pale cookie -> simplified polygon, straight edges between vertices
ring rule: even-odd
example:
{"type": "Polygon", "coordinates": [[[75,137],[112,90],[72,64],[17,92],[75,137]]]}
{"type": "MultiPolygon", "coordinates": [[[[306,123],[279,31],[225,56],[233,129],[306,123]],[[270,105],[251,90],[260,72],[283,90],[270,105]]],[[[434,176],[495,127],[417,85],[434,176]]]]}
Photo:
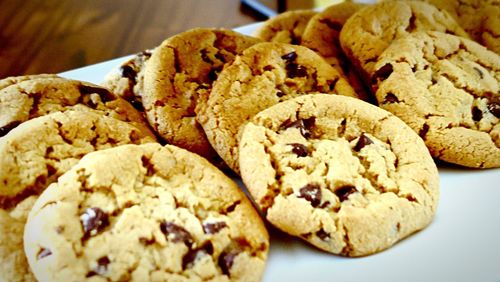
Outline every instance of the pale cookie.
{"type": "Polygon", "coordinates": [[[69,109],[90,110],[131,123],[148,134],[153,134],[146,121],[140,113],[136,110],[126,101],[102,87],[90,83],[58,77],[39,77],[37,76],[30,79],[17,81],[11,85],[0,90],[0,137],[5,135],[11,130],[23,122],[27,120],[51,113],[69,109]]]}
{"type": "Polygon", "coordinates": [[[57,78],[58,76],[54,74],[34,74],[36,75],[31,75],[17,76],[7,77],[0,80],[0,90],[1,90],[11,85],[19,83],[19,82],[28,80],[44,78],[57,78]]]}
{"type": "Polygon", "coordinates": [[[225,67],[214,84],[212,92],[207,102],[199,104],[197,117],[212,145],[230,168],[238,173],[238,146],[240,135],[240,129],[256,114],[266,108],[285,100],[308,93],[332,93],[356,97],[356,94],[347,81],[321,57],[313,51],[305,47],[280,43],[265,42],[253,46],[244,51],[242,55],[237,57],[233,63],[225,67]]]}
{"type": "Polygon", "coordinates": [[[468,35],[447,12],[439,10],[435,7],[424,2],[412,1],[396,1],[394,2],[386,2],[380,3],[366,7],[360,10],[348,19],[341,31],[340,36],[340,41],[342,48],[349,59],[358,70],[362,76],[366,83],[370,83],[371,76],[373,75],[373,69],[379,55],[390,45],[392,41],[417,31],[435,30],[466,37],[468,37],[468,35]]]}
{"type": "Polygon", "coordinates": [[[120,65],[119,69],[113,70],[108,74],[107,74],[103,83],[103,86],[126,100],[136,108],[139,112],[144,112],[144,108],[142,102],[143,89],[144,79],[145,65],[151,56],[154,50],[144,50],[120,65]]]}
{"type": "Polygon", "coordinates": [[[302,41],[302,35],[309,21],[317,12],[310,10],[293,10],[285,12],[273,17],[262,23],[258,30],[255,31],[254,35],[259,38],[265,41],[284,43],[300,45],[302,41]]]}
{"type": "Polygon", "coordinates": [[[500,1],[496,0],[420,0],[431,4],[440,9],[445,10],[453,16],[457,22],[461,25],[464,30],[468,32],[471,38],[485,46],[500,55],[500,40],[498,39],[500,36],[500,1]]]}
{"type": "Polygon", "coordinates": [[[202,128],[195,119],[195,107],[200,99],[206,99],[210,92],[212,84],[225,64],[233,61],[234,57],[248,47],[260,41],[260,40],[230,30],[198,28],[181,33],[166,40],[158,47],[157,47],[146,65],[144,77],[144,91],[142,99],[149,122],[158,133],[162,137],[169,143],[199,154],[216,163],[219,158],[208,142],[202,128]]]}
{"type": "Polygon", "coordinates": [[[296,236],[325,251],[346,256],[364,256],[386,249],[413,233],[424,228],[431,222],[436,211],[439,195],[439,181],[437,168],[422,140],[398,118],[383,110],[360,100],[336,95],[315,94],[302,96],[273,106],[261,112],[246,125],[240,143],[240,168],[243,181],[268,221],[286,233],[296,236]]]}
{"type": "Polygon", "coordinates": [[[367,4],[348,2],[343,2],[338,4],[332,5],[311,18],[306,28],[303,33],[301,44],[317,52],[328,62],[333,66],[344,73],[361,100],[369,101],[371,97],[364,84],[355,69],[346,57],[342,50],[339,40],[339,35],[342,28],[349,17],[362,8],[367,4]]]}
{"type": "Polygon", "coordinates": [[[500,56],[471,40],[438,32],[420,32],[394,42],[380,57],[375,66],[374,89],[378,88],[376,97],[381,107],[395,114],[403,120],[424,139],[432,155],[437,158],[460,165],[479,168],[500,167],[500,56]]]}
{"type": "Polygon", "coordinates": [[[261,219],[250,202],[236,184],[206,160],[192,153],[171,145],[148,144],[139,146],[129,145],[93,153],[86,156],[72,169],[46,190],[37,201],[30,214],[24,235],[26,253],[33,272],[40,281],[260,281],[264,271],[269,245],[269,236],[261,219]]]}

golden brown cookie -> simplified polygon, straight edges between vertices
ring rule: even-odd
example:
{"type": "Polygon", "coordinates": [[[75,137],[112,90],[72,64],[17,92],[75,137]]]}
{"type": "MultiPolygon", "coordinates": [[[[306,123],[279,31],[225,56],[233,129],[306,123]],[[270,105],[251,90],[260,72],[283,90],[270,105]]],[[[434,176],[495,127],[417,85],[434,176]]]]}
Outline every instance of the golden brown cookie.
{"type": "Polygon", "coordinates": [[[311,18],[303,34],[301,44],[317,52],[328,62],[334,67],[343,72],[358,95],[359,98],[366,101],[371,100],[369,92],[354,68],[343,52],[339,40],[339,35],[343,26],[349,17],[362,8],[367,4],[348,2],[343,2],[338,4],[332,5],[311,18]]]}
{"type": "Polygon", "coordinates": [[[146,144],[142,145],[128,145],[88,154],[74,167],[62,176],[42,194],[31,211],[25,230],[25,250],[31,267],[39,281],[232,281],[261,281],[269,248],[269,236],[261,219],[246,196],[233,181],[203,158],[187,151],[171,145],[146,144]]]}
{"type": "Polygon", "coordinates": [[[348,19],[341,31],[340,36],[340,41],[342,48],[347,56],[358,70],[362,76],[366,83],[370,83],[371,76],[373,75],[373,68],[380,54],[390,45],[392,41],[417,31],[433,30],[440,31],[461,36],[468,37],[467,34],[449,14],[444,11],[439,10],[435,7],[424,2],[414,1],[395,1],[380,3],[366,7],[360,10],[348,19]]]}
{"type": "Polygon", "coordinates": [[[238,53],[261,40],[229,30],[198,28],[178,34],[164,41],[154,52],[146,65],[144,77],[144,92],[142,100],[150,123],[160,136],[164,138],[168,143],[176,145],[201,155],[214,162],[219,158],[208,142],[200,125],[196,122],[194,110],[199,100],[209,95],[213,82],[225,64],[231,62],[238,53]]]}
{"type": "Polygon", "coordinates": [[[0,137],[4,135],[17,126],[27,120],[51,113],[71,109],[76,109],[86,111],[92,111],[124,121],[129,122],[142,130],[147,134],[153,134],[147,122],[143,116],[126,101],[102,87],[86,82],[67,79],[55,76],[44,75],[42,76],[34,76],[29,79],[11,78],[14,83],[0,90],[0,137]]]}
{"type": "Polygon", "coordinates": [[[253,46],[244,51],[242,55],[238,56],[233,63],[224,68],[217,79],[207,102],[198,104],[197,117],[212,145],[230,168],[238,173],[238,144],[240,136],[240,129],[249,119],[262,110],[279,102],[308,93],[332,93],[356,97],[356,94],[347,81],[321,57],[313,51],[305,47],[281,43],[264,42],[253,46]]]}
{"type": "Polygon", "coordinates": [[[309,21],[317,12],[310,10],[292,10],[280,14],[271,18],[264,22],[254,34],[257,37],[265,41],[300,45],[302,41],[302,35],[309,21]]]}
{"type": "Polygon", "coordinates": [[[437,168],[424,143],[403,121],[386,111],[358,99],[336,95],[315,94],[301,96],[275,105],[257,114],[244,128],[240,144],[240,168],[243,181],[268,221],[286,233],[296,236],[325,251],[346,256],[364,256],[386,249],[411,234],[425,227],[431,222],[436,211],[439,195],[439,181],[437,168]]]}
{"type": "Polygon", "coordinates": [[[500,167],[500,56],[475,42],[464,38],[438,32],[420,32],[396,41],[383,52],[375,66],[374,86],[376,90],[376,97],[381,107],[395,114],[403,120],[424,139],[432,155],[445,161],[465,166],[479,168],[500,167]]]}

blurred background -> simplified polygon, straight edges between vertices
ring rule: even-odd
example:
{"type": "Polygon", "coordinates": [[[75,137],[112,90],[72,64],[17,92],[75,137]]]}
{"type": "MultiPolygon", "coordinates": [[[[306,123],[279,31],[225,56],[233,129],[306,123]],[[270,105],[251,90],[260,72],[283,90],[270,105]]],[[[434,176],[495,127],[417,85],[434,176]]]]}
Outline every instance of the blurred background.
{"type": "Polygon", "coordinates": [[[56,73],[139,52],[156,46],[170,36],[194,27],[210,27],[231,28],[263,20],[267,17],[259,7],[267,6],[272,10],[281,10],[318,7],[340,1],[320,0],[263,0],[259,1],[243,0],[111,0],[0,0],[0,78],[17,75],[43,73],[56,73]]]}

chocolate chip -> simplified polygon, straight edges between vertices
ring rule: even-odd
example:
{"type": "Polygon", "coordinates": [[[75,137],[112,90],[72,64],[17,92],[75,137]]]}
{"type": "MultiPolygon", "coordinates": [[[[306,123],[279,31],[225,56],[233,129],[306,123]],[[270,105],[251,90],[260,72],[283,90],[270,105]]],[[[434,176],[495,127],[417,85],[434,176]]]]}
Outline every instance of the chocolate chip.
{"type": "Polygon", "coordinates": [[[306,137],[304,138],[309,138],[311,135],[311,130],[312,128],[315,124],[315,117],[310,117],[312,118],[304,119],[299,119],[293,122],[289,120],[285,121],[280,127],[281,130],[285,130],[289,128],[298,128],[302,136],[306,137]]]}
{"type": "Polygon", "coordinates": [[[79,88],[80,93],[84,94],[85,95],[94,94],[98,94],[103,102],[106,102],[113,101],[116,99],[115,95],[111,93],[111,92],[104,88],[98,87],[82,84],[80,84],[78,88],[79,88]]]}
{"type": "Polygon", "coordinates": [[[213,64],[213,61],[209,58],[208,53],[210,52],[206,49],[203,49],[199,52],[201,53],[201,57],[203,61],[209,64],[213,64]]]}
{"type": "Polygon", "coordinates": [[[325,233],[324,229],[321,229],[315,233],[317,237],[324,241],[328,240],[330,237],[330,236],[326,231],[325,233]]]}
{"type": "Polygon", "coordinates": [[[11,122],[2,127],[0,127],[0,137],[2,137],[4,136],[9,132],[20,124],[21,124],[21,121],[14,121],[12,122],[11,122]]]}
{"type": "Polygon", "coordinates": [[[429,130],[429,126],[430,125],[424,124],[422,128],[421,128],[419,132],[419,136],[423,139],[424,139],[426,135],[429,130]]]}
{"type": "Polygon", "coordinates": [[[326,19],[320,19],[319,22],[328,26],[329,28],[334,30],[340,32],[343,26],[341,23],[330,20],[325,18],[326,19]]]}
{"type": "Polygon", "coordinates": [[[94,236],[98,233],[102,231],[103,229],[109,225],[108,215],[103,211],[100,208],[94,207],[90,208],[87,208],[83,214],[80,217],[84,232],[84,237],[89,237],[94,236]]]}
{"type": "Polygon", "coordinates": [[[97,275],[104,275],[106,274],[108,270],[108,266],[110,262],[109,258],[106,256],[102,257],[97,260],[97,266],[89,272],[88,272],[86,276],[87,278],[90,277],[97,275]]]}
{"type": "Polygon", "coordinates": [[[394,94],[390,92],[385,96],[383,103],[399,103],[400,101],[395,94],[394,94]]]}
{"type": "Polygon", "coordinates": [[[308,76],[307,69],[303,66],[299,65],[295,63],[288,63],[285,68],[287,72],[287,76],[291,78],[302,77],[306,77],[308,76]]]}
{"type": "Polygon", "coordinates": [[[144,107],[142,103],[137,97],[134,97],[129,100],[129,101],[132,106],[137,110],[143,112],[145,110],[144,107]]]}
{"type": "Polygon", "coordinates": [[[39,252],[37,256],[38,261],[39,260],[48,256],[52,255],[52,254],[51,250],[46,248],[42,248],[39,252]]]}
{"type": "Polygon", "coordinates": [[[153,163],[152,163],[150,159],[145,156],[142,156],[141,159],[142,165],[146,170],[146,176],[150,176],[149,177],[155,174],[156,170],[153,163]]]}
{"type": "Polygon", "coordinates": [[[297,58],[297,56],[296,52],[292,51],[292,52],[286,54],[280,57],[284,60],[288,62],[286,63],[289,63],[295,61],[297,58]]]}
{"type": "Polygon", "coordinates": [[[213,68],[215,69],[211,69],[207,76],[210,81],[215,81],[217,78],[219,74],[220,70],[213,68]]]}
{"type": "Polygon", "coordinates": [[[329,87],[329,90],[332,91],[334,90],[336,85],[339,80],[339,78],[335,78],[334,80],[328,80],[327,83],[329,87]]]}
{"type": "Polygon", "coordinates": [[[375,73],[373,79],[374,77],[374,81],[372,82],[376,83],[378,80],[383,81],[385,80],[392,74],[393,70],[393,66],[390,64],[385,64],[385,65],[378,69],[375,73]]]}
{"type": "Polygon", "coordinates": [[[292,152],[298,156],[299,157],[304,157],[308,156],[309,152],[307,147],[305,145],[298,143],[289,143],[291,144],[287,144],[292,146],[292,152]]]}
{"type": "Polygon", "coordinates": [[[212,255],[213,253],[213,246],[211,242],[207,242],[199,248],[193,250],[189,250],[187,254],[185,254],[182,261],[182,265],[183,269],[191,268],[197,260],[207,255],[212,255]]]}
{"type": "Polygon", "coordinates": [[[346,185],[338,188],[334,191],[335,194],[339,199],[342,202],[348,199],[350,195],[356,192],[357,192],[357,190],[354,186],[350,185],[346,185]]]}
{"type": "Polygon", "coordinates": [[[147,245],[151,245],[155,243],[156,241],[154,237],[153,238],[149,238],[141,237],[139,238],[139,242],[143,244],[149,246],[147,245]]]}
{"type": "Polygon", "coordinates": [[[370,138],[363,133],[362,133],[357,142],[354,148],[354,150],[358,152],[363,148],[366,146],[374,143],[370,138]]]}
{"type": "Polygon", "coordinates": [[[218,264],[224,274],[230,276],[230,269],[232,266],[234,262],[235,257],[240,253],[238,252],[233,252],[225,253],[227,252],[222,252],[218,260],[218,264]]]}
{"type": "Polygon", "coordinates": [[[321,189],[319,185],[314,183],[315,184],[308,184],[300,189],[299,191],[300,195],[299,197],[304,199],[310,202],[313,207],[317,207],[320,205],[322,197],[321,189]]]}
{"type": "Polygon", "coordinates": [[[495,117],[500,118],[500,103],[496,101],[490,101],[487,107],[488,109],[495,117]]]}
{"type": "Polygon", "coordinates": [[[132,66],[128,65],[122,65],[120,68],[121,75],[122,77],[130,79],[134,84],[136,83],[136,79],[137,73],[135,69],[132,66]]]}
{"type": "Polygon", "coordinates": [[[241,202],[242,201],[238,200],[236,201],[232,204],[226,208],[226,213],[229,213],[234,211],[235,209],[241,202]]]}
{"type": "Polygon", "coordinates": [[[484,78],[484,74],[483,73],[479,68],[475,67],[473,67],[476,72],[477,72],[480,77],[480,79],[483,79],[484,78]]]}
{"type": "Polygon", "coordinates": [[[189,246],[193,244],[193,239],[191,235],[187,230],[182,227],[171,222],[165,222],[165,221],[160,223],[160,229],[167,239],[167,240],[171,240],[174,243],[182,242],[189,246]]]}
{"type": "Polygon", "coordinates": [[[483,116],[483,112],[477,107],[473,107],[472,110],[472,119],[475,121],[479,121],[481,120],[483,116]]]}
{"type": "Polygon", "coordinates": [[[285,93],[281,91],[277,91],[276,94],[276,96],[281,98],[282,97],[286,94],[285,93]]]}
{"type": "Polygon", "coordinates": [[[227,227],[227,225],[226,223],[221,221],[222,222],[208,223],[204,223],[203,225],[203,229],[205,234],[213,234],[217,233],[222,229],[226,227],[227,227]]]}
{"type": "Polygon", "coordinates": [[[265,66],[264,66],[263,70],[266,71],[271,71],[275,68],[271,65],[267,65],[265,66]]]}

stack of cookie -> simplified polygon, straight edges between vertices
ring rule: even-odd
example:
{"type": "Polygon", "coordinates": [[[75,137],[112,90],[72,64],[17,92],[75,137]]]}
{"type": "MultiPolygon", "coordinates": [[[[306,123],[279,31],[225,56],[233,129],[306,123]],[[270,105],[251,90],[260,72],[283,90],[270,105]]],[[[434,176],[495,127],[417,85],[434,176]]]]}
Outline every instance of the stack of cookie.
{"type": "Polygon", "coordinates": [[[431,5],[432,1],[386,1],[372,5],[347,2],[329,7],[322,12],[300,11],[284,13],[264,23],[254,37],[223,29],[197,28],[172,36],[153,49],[139,53],[106,77],[103,87],[50,75],[8,78],[0,81],[0,218],[1,277],[7,281],[39,279],[43,281],[99,279],[118,280],[219,280],[254,281],[262,278],[269,247],[269,235],[259,215],[243,192],[218,168],[241,177],[256,207],[271,225],[326,252],[347,256],[364,256],[387,249],[400,240],[429,225],[435,214],[439,197],[439,177],[434,158],[472,168],[500,167],[500,57],[479,43],[495,51],[495,8],[471,25],[457,19],[475,6],[431,5]]]}

